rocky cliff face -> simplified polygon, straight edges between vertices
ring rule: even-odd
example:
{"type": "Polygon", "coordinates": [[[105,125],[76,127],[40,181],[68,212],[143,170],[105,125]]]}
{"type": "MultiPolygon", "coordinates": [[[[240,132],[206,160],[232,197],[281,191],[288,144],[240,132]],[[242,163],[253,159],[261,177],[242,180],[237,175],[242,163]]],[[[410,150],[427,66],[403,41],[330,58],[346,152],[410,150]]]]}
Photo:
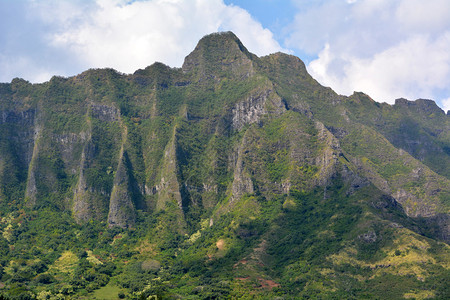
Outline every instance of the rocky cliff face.
{"type": "Polygon", "coordinates": [[[163,158],[159,184],[156,185],[154,189],[158,195],[156,207],[156,210],[160,210],[165,209],[168,202],[174,202],[179,209],[182,209],[183,205],[177,173],[178,169],[177,165],[176,148],[176,128],[174,131],[165,149],[163,158]]]}
{"type": "Polygon", "coordinates": [[[185,228],[193,215],[208,218],[230,209],[246,197],[256,196],[268,201],[294,193],[320,191],[327,200],[337,181],[345,187],[347,196],[366,186],[371,186],[396,200],[402,210],[411,218],[425,220],[437,226],[436,236],[449,241],[448,220],[450,194],[449,169],[449,118],[431,100],[408,101],[400,98],[394,106],[376,103],[361,93],[345,98],[319,85],[306,71],[304,64],[297,58],[281,53],[259,58],[249,52],[232,32],[206,36],[187,57],[181,70],[157,64],[130,75],[123,75],[111,70],[91,70],[72,78],[54,78],[48,83],[32,85],[17,79],[0,90],[0,202],[19,201],[37,209],[41,206],[50,205],[69,210],[77,221],[82,223],[92,219],[108,221],[109,226],[131,227],[135,224],[137,208],[149,214],[169,212],[177,219],[179,228],[185,228]],[[440,165],[433,160],[434,154],[445,163],[440,165]],[[403,128],[401,134],[395,127],[403,128]]]}
{"type": "Polygon", "coordinates": [[[113,183],[113,187],[110,198],[108,218],[108,223],[110,227],[117,226],[124,228],[132,227],[135,222],[135,207],[133,203],[133,196],[131,192],[131,184],[127,168],[127,155],[122,151],[119,158],[118,166],[113,183]]]}
{"type": "Polygon", "coordinates": [[[278,116],[286,110],[285,106],[280,97],[273,92],[273,87],[269,86],[263,90],[257,90],[253,92],[246,98],[236,104],[232,109],[232,125],[233,129],[240,130],[246,125],[260,122],[263,116],[278,116]]]}

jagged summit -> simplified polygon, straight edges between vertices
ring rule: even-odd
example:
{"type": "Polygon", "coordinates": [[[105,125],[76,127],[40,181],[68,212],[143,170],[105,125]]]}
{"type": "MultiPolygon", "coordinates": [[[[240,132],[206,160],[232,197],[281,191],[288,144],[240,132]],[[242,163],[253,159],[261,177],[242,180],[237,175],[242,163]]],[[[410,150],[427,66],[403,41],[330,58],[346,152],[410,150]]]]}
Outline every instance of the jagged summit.
{"type": "Polygon", "coordinates": [[[214,78],[227,74],[230,76],[247,77],[254,73],[253,68],[252,60],[258,58],[249,52],[235,34],[231,32],[220,32],[211,34],[204,37],[200,40],[194,50],[186,57],[182,67],[183,72],[188,73],[196,73],[199,80],[204,80],[210,78],[214,78]]]}
{"type": "Polygon", "coordinates": [[[209,34],[206,35],[199,40],[195,49],[197,50],[201,48],[201,47],[216,46],[219,48],[229,42],[232,43],[236,43],[241,49],[242,50],[248,52],[248,51],[237,36],[231,31],[226,31],[222,32],[217,32],[209,34]]]}

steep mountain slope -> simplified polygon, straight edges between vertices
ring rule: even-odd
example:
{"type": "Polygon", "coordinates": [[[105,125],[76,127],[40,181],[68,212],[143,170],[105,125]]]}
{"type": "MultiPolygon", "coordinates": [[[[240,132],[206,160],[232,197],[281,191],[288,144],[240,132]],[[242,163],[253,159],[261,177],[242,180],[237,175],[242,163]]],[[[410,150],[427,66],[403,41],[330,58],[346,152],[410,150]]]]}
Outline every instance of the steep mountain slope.
{"type": "Polygon", "coordinates": [[[199,298],[232,297],[314,297],[373,298],[430,297],[445,298],[448,294],[450,223],[450,154],[449,117],[430,100],[408,101],[400,98],[393,106],[376,103],[361,92],[345,98],[314,81],[299,58],[280,53],[259,58],[249,52],[233,33],[206,35],[186,58],[181,69],[173,69],[158,63],[127,76],[110,69],[90,70],[71,78],[53,77],[48,83],[33,85],[19,78],[0,86],[0,187],[1,223],[0,252],[2,256],[0,273],[6,295],[60,294],[66,297],[92,297],[94,291],[109,288],[136,298],[149,296],[199,298]]]}

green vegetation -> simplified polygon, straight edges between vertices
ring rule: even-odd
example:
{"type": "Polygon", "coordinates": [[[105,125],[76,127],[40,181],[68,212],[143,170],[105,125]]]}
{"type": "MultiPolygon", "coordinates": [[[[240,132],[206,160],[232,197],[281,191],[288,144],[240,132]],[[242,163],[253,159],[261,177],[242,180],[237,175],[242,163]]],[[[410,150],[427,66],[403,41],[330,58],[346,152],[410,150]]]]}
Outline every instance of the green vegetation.
{"type": "Polygon", "coordinates": [[[260,58],[248,52],[233,33],[225,33],[204,37],[182,67],[177,70],[158,63],[130,75],[121,74],[111,69],[93,69],[71,78],[54,77],[47,83],[35,85],[16,78],[9,84],[0,84],[0,298],[17,299],[354,299],[449,299],[450,251],[448,244],[448,216],[450,204],[448,117],[426,99],[410,102],[400,99],[394,106],[376,103],[360,92],[345,98],[321,86],[307,74],[304,64],[297,58],[280,53],[260,58]]]}

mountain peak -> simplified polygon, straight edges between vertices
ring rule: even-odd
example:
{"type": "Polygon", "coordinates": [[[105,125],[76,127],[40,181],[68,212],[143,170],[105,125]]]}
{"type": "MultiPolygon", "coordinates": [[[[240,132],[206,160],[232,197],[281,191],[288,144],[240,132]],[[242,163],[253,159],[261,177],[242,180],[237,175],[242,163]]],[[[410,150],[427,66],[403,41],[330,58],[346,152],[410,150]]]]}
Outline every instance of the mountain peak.
{"type": "Polygon", "coordinates": [[[224,32],[216,32],[205,36],[201,38],[193,52],[197,50],[217,50],[222,51],[227,50],[229,51],[238,50],[247,54],[250,54],[240,40],[234,33],[230,31],[224,32]]]}
{"type": "Polygon", "coordinates": [[[253,72],[252,60],[257,59],[256,55],[250,53],[234,33],[229,31],[210,34],[204,37],[200,40],[195,48],[185,59],[182,69],[184,73],[196,73],[200,81],[209,78],[215,78],[223,76],[231,75],[239,77],[249,77],[253,72]]]}
{"type": "Polygon", "coordinates": [[[216,39],[225,40],[229,40],[233,41],[240,42],[239,38],[231,31],[224,31],[220,32],[216,32],[209,34],[208,34],[201,38],[198,44],[199,44],[213,40],[218,40],[216,39]]]}

